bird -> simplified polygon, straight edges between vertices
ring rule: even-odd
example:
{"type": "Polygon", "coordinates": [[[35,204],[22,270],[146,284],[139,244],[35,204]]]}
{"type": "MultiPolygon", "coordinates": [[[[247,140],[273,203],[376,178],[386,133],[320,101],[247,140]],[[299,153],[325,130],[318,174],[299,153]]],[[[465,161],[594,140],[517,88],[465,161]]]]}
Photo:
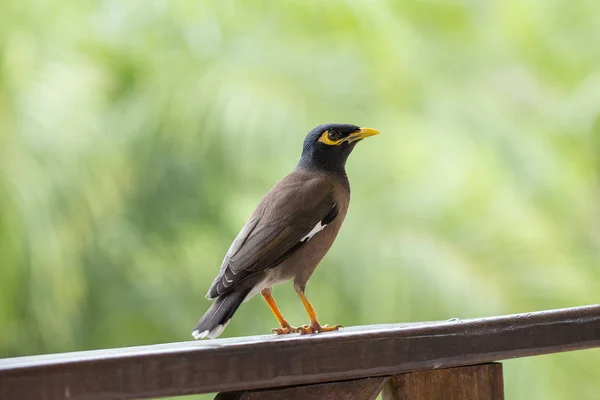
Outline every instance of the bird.
{"type": "Polygon", "coordinates": [[[306,135],[300,159],[295,168],[268,191],[259,203],[227,251],[219,271],[205,297],[214,301],[198,322],[192,333],[194,339],[215,338],[222,333],[241,304],[260,293],[279,323],[279,327],[271,331],[278,335],[294,333],[307,334],[340,330],[341,325],[320,325],[314,307],[305,295],[306,285],[313,272],[333,244],[347,213],[350,199],[350,186],[345,167],[347,159],[357,144],[365,138],[379,134],[379,130],[348,124],[329,123],[317,126],[306,135]],[[294,327],[283,316],[272,295],[272,286],[292,279],[296,291],[309,317],[309,324],[294,327]]]}

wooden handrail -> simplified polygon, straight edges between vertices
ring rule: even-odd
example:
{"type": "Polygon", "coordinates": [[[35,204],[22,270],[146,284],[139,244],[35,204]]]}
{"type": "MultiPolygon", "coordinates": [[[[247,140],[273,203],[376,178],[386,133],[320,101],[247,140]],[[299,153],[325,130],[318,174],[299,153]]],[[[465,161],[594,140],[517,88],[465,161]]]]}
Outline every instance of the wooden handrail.
{"type": "Polygon", "coordinates": [[[390,375],[406,372],[469,365],[512,358],[600,347],[600,305],[580,307],[489,318],[422,323],[351,327],[339,332],[312,335],[260,336],[163,344],[147,346],[14,358],[0,360],[0,399],[18,398],[73,399],[93,398],[99,399],[145,398],[200,393],[269,388],[390,375]]]}

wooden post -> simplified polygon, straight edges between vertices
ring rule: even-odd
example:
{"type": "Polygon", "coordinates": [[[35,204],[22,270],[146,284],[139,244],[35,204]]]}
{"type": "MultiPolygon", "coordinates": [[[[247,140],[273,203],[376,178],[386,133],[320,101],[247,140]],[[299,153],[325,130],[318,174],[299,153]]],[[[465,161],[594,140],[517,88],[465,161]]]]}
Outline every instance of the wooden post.
{"type": "Polygon", "coordinates": [[[271,400],[290,399],[313,400],[329,399],[344,400],[374,400],[381,391],[384,384],[388,378],[386,377],[378,377],[346,381],[293,387],[281,389],[263,390],[258,391],[219,393],[214,400],[271,400]]]}
{"type": "Polygon", "coordinates": [[[502,364],[498,363],[489,363],[480,365],[416,372],[392,376],[383,390],[383,400],[504,400],[502,364]]]}

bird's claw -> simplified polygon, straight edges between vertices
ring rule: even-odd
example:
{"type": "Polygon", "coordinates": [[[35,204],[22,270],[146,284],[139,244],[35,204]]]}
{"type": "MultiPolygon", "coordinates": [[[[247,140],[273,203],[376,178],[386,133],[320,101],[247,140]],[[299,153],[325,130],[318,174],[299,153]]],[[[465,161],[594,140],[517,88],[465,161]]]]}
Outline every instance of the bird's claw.
{"type": "Polygon", "coordinates": [[[342,325],[335,325],[331,326],[327,324],[323,325],[313,323],[309,325],[304,325],[297,328],[297,330],[301,335],[313,333],[327,332],[336,331],[340,329],[344,329],[342,325]]]}
{"type": "Polygon", "coordinates": [[[288,334],[295,333],[299,332],[299,328],[297,328],[289,324],[285,324],[278,328],[274,328],[272,329],[272,333],[279,335],[283,335],[288,334]]]}

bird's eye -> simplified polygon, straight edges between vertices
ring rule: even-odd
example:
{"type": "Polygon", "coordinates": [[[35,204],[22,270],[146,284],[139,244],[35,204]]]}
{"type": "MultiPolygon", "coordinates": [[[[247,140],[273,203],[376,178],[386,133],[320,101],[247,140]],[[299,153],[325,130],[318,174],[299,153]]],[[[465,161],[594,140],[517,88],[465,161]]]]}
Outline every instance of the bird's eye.
{"type": "Polygon", "coordinates": [[[330,130],[328,133],[328,138],[332,141],[336,141],[340,139],[341,138],[341,134],[340,133],[333,130],[330,130]]]}
{"type": "Polygon", "coordinates": [[[333,130],[328,130],[324,132],[323,132],[318,140],[318,141],[331,146],[336,146],[344,142],[345,135],[337,131],[333,130]]]}

